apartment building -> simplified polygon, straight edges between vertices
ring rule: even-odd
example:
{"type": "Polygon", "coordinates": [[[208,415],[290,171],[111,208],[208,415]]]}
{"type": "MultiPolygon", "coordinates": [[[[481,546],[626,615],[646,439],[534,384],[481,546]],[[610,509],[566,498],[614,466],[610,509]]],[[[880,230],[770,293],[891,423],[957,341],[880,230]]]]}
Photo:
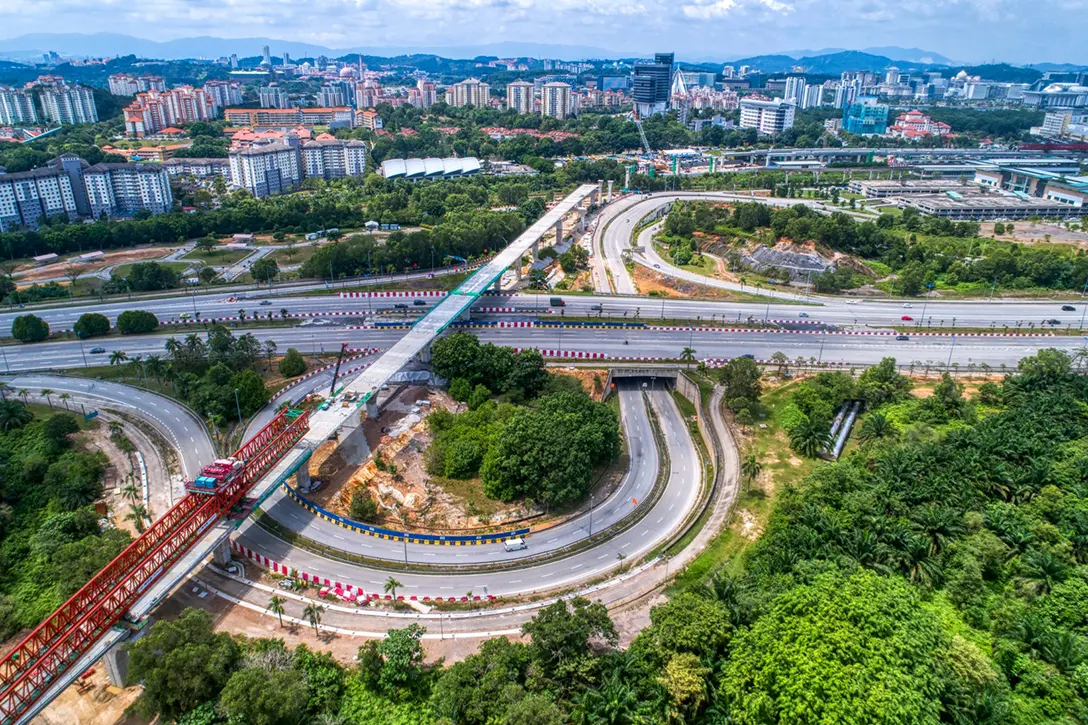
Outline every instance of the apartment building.
{"type": "Polygon", "coordinates": [[[28,91],[7,86],[0,86],[0,124],[6,125],[29,124],[39,123],[39,116],[32,94],[28,91]]]}
{"type": "Polygon", "coordinates": [[[533,83],[519,80],[508,84],[506,90],[506,103],[508,108],[515,111],[520,114],[530,114],[534,112],[534,96],[535,86],[533,83]]]}
{"type": "Polygon", "coordinates": [[[231,151],[229,155],[232,183],[236,186],[247,189],[255,197],[266,197],[294,190],[301,182],[303,174],[298,148],[294,145],[283,143],[254,144],[246,149],[231,151]]]}
{"type": "Polygon", "coordinates": [[[203,89],[194,88],[190,86],[182,86],[168,91],[150,91],[138,94],[133,102],[123,110],[127,135],[135,137],[142,137],[156,133],[170,126],[192,122],[212,120],[217,116],[218,107],[213,97],[203,89]]]}
{"type": "Polygon", "coordinates": [[[364,142],[357,140],[343,141],[336,139],[327,139],[319,138],[302,144],[302,164],[305,177],[321,178],[331,180],[364,174],[366,169],[367,147],[364,142]]]}
{"type": "Polygon", "coordinates": [[[419,80],[417,83],[417,89],[420,95],[420,107],[424,109],[429,108],[437,102],[437,92],[435,83],[431,81],[419,80]]]}
{"type": "Polygon", "coordinates": [[[40,97],[44,120],[61,124],[82,124],[97,123],[98,117],[92,90],[88,87],[77,85],[69,85],[63,82],[40,87],[40,97]]]}
{"type": "Polygon", "coordinates": [[[12,173],[0,173],[0,233],[18,227],[37,228],[40,219],[61,215],[74,219],[77,215],[76,200],[69,177],[61,168],[44,168],[12,173]]]}
{"type": "Polygon", "coordinates": [[[286,90],[280,87],[277,84],[273,83],[266,86],[262,86],[259,90],[259,102],[261,108],[282,109],[290,108],[290,104],[286,90]]]}
{"type": "Polygon", "coordinates": [[[205,158],[184,157],[168,159],[161,164],[170,177],[185,175],[200,178],[204,178],[212,176],[221,176],[230,182],[230,163],[228,159],[216,158],[205,158]]]}
{"type": "Polygon", "coordinates": [[[243,103],[243,92],[242,85],[239,81],[219,80],[210,80],[205,83],[203,90],[212,100],[217,109],[225,108],[243,103]]]}
{"type": "Polygon", "coordinates": [[[372,130],[382,129],[384,126],[383,118],[372,108],[367,110],[361,110],[356,112],[356,126],[372,130]]]}
{"type": "Polygon", "coordinates": [[[309,127],[321,125],[333,128],[354,128],[355,111],[349,107],[337,107],[331,108],[314,107],[306,108],[271,109],[227,108],[224,115],[228,123],[233,126],[247,126],[253,128],[294,128],[300,126],[309,127]]]}
{"type": "Polygon", "coordinates": [[[138,93],[152,90],[161,91],[166,91],[165,79],[161,76],[153,75],[142,75],[138,76],[126,73],[120,73],[108,76],[108,86],[110,94],[120,96],[134,96],[138,93]]]}
{"type": "Polygon", "coordinates": [[[760,134],[775,134],[792,127],[795,115],[796,107],[792,104],[784,100],[765,100],[745,98],[739,101],[740,113],[740,128],[756,128],[760,134]]]}
{"type": "Polygon", "coordinates": [[[83,169],[82,174],[92,217],[111,216],[129,216],[144,210],[156,214],[170,211],[173,201],[168,172],[161,164],[129,163],[100,163],[83,169]]]}
{"type": "Polygon", "coordinates": [[[550,82],[543,85],[541,89],[541,111],[542,115],[559,119],[565,119],[571,116],[571,88],[568,84],[560,82],[550,82]]]}
{"type": "Polygon", "coordinates": [[[449,105],[455,107],[463,107],[467,106],[486,107],[490,106],[490,85],[475,78],[470,78],[445,88],[445,102],[449,105]]]}

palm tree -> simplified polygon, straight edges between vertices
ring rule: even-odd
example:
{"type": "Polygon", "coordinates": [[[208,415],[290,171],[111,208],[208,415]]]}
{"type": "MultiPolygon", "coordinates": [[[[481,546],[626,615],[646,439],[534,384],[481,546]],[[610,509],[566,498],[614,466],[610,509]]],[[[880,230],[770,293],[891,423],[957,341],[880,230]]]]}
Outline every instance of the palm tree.
{"type": "Polygon", "coordinates": [[[389,576],[384,585],[384,591],[389,594],[396,600],[397,593],[396,595],[397,588],[403,585],[393,577],[389,576]]]}
{"type": "Polygon", "coordinates": [[[0,401],[0,429],[7,431],[20,428],[30,423],[33,419],[33,414],[23,405],[16,401],[4,399],[0,401]]]}
{"type": "Polygon", "coordinates": [[[25,389],[20,389],[17,394],[17,395],[23,399],[24,405],[28,405],[29,391],[25,389]]]}
{"type": "Polygon", "coordinates": [[[280,627],[283,628],[282,617],[285,611],[284,605],[286,600],[278,595],[273,595],[270,600],[267,610],[278,617],[280,627]]]}
{"type": "Polygon", "coordinates": [[[51,396],[55,394],[54,390],[48,388],[40,389],[40,394],[46,398],[51,412],[53,410],[51,400],[51,396]]]}
{"type": "Polygon", "coordinates": [[[244,321],[246,318],[246,313],[244,308],[239,310],[238,315],[240,321],[244,321]]]}
{"type": "Polygon", "coordinates": [[[113,420],[108,423],[108,430],[111,437],[115,437],[121,435],[123,431],[123,426],[119,421],[113,420]]]}
{"type": "Polygon", "coordinates": [[[796,451],[807,457],[815,457],[830,444],[831,438],[829,427],[824,421],[808,419],[797,425],[789,435],[791,447],[796,451]]]}
{"type": "Polygon", "coordinates": [[[1020,559],[1020,574],[1014,578],[1017,583],[1025,589],[1035,594],[1042,595],[1048,594],[1055,585],[1065,580],[1068,574],[1068,567],[1065,561],[1059,556],[1046,549],[1031,548],[1020,559]]]}
{"type": "Polygon", "coordinates": [[[680,357],[681,361],[686,363],[689,369],[691,365],[695,359],[695,350],[689,347],[685,347],[682,351],[680,357]]]}
{"type": "Polygon", "coordinates": [[[279,312],[281,317],[281,318],[285,318],[288,316],[289,312],[287,308],[281,308],[279,312]]]}
{"type": "Polygon", "coordinates": [[[132,521],[138,533],[143,533],[145,529],[145,521],[149,519],[148,513],[145,507],[141,504],[137,504],[132,506],[130,511],[125,515],[124,519],[128,521],[132,521]]]}
{"type": "Polygon", "coordinates": [[[325,610],[323,606],[315,603],[311,603],[306,606],[303,611],[303,615],[311,624],[315,630],[315,634],[317,634],[322,615],[325,610]]]}
{"type": "Polygon", "coordinates": [[[71,398],[70,394],[66,392],[62,392],[58,397],[65,404],[66,410],[70,411],[70,407],[68,402],[71,398]]]}
{"type": "Polygon", "coordinates": [[[6,390],[10,388],[8,384],[0,380],[0,400],[6,400],[6,390]]]}
{"type": "Polygon", "coordinates": [[[743,478],[747,481],[746,489],[750,488],[751,484],[759,475],[763,471],[763,466],[756,453],[752,452],[745,456],[741,463],[741,470],[743,478]]]}
{"type": "MultiPolygon", "coordinates": [[[[110,355],[109,363],[111,367],[117,365],[119,366],[126,362],[129,358],[126,352],[119,350],[114,350],[110,355]]],[[[122,377],[124,377],[124,371],[122,371],[122,377]]]]}
{"type": "MultiPolygon", "coordinates": [[[[142,355],[139,354],[132,358],[129,364],[129,368],[133,370],[134,376],[138,379],[143,379],[144,365],[142,359],[142,355]]],[[[146,380],[144,380],[145,384],[146,380]]]]}
{"type": "Polygon", "coordinates": [[[120,490],[123,497],[133,504],[136,504],[140,497],[140,492],[137,486],[133,483],[129,483],[120,490]]]}
{"type": "Polygon", "coordinates": [[[164,348],[171,356],[175,356],[182,348],[181,342],[175,337],[169,337],[165,342],[164,348]]]}
{"type": "Polygon", "coordinates": [[[145,369],[147,373],[153,375],[159,384],[162,385],[162,376],[165,370],[165,364],[161,356],[154,354],[149,354],[145,362],[145,369]]]}
{"type": "Polygon", "coordinates": [[[864,442],[869,442],[884,438],[891,436],[895,433],[895,427],[884,413],[878,411],[870,414],[866,419],[860,428],[858,435],[859,439],[864,442]]]}

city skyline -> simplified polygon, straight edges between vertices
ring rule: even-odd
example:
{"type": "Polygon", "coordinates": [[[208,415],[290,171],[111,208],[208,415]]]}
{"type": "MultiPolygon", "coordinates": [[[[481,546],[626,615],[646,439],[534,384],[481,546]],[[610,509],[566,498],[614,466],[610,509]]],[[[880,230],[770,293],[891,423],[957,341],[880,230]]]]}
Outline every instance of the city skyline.
{"type": "Polygon", "coordinates": [[[757,54],[790,54],[800,48],[863,49],[881,45],[918,48],[960,62],[1004,61],[1021,64],[1045,62],[1088,63],[1088,49],[1068,32],[1068,17],[1088,10],[1088,0],[1048,0],[1030,5],[1016,0],[954,0],[936,7],[922,2],[890,7],[869,2],[847,4],[844,0],[690,0],[617,0],[612,3],[527,0],[334,0],[315,13],[308,7],[286,2],[258,3],[242,0],[228,4],[174,0],[125,7],[79,0],[47,0],[17,6],[6,17],[7,39],[0,39],[0,51],[32,49],[12,47],[9,41],[47,29],[54,33],[121,33],[161,43],[190,36],[221,37],[238,28],[239,41],[259,35],[286,43],[309,44],[331,50],[424,50],[440,54],[469,44],[549,45],[558,26],[578,31],[562,34],[571,48],[600,50],[613,55],[635,56],[648,44],[665,44],[685,49],[679,60],[729,60],[757,54]]]}

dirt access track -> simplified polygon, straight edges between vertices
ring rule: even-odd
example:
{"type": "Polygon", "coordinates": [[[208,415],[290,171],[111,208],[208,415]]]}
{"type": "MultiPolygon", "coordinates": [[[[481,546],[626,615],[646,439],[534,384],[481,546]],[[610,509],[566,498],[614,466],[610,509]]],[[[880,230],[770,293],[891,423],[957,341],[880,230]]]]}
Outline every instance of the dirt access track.
{"type": "Polygon", "coordinates": [[[107,252],[101,257],[80,263],[75,255],[47,265],[36,267],[31,264],[22,264],[15,269],[19,285],[23,285],[39,281],[64,277],[69,267],[79,267],[83,274],[96,272],[108,267],[116,265],[161,258],[173,251],[171,247],[145,247],[107,252]]]}

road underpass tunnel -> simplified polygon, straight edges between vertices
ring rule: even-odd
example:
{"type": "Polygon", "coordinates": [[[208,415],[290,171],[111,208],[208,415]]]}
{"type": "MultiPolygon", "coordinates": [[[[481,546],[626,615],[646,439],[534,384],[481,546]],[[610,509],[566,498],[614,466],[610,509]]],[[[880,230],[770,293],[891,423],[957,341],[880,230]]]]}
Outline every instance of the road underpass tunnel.
{"type": "Polygon", "coordinates": [[[606,382],[604,398],[606,398],[620,390],[633,390],[638,389],[648,392],[656,390],[664,390],[671,391],[676,388],[679,370],[675,368],[647,368],[614,368],[609,371],[609,376],[606,382]]]}

